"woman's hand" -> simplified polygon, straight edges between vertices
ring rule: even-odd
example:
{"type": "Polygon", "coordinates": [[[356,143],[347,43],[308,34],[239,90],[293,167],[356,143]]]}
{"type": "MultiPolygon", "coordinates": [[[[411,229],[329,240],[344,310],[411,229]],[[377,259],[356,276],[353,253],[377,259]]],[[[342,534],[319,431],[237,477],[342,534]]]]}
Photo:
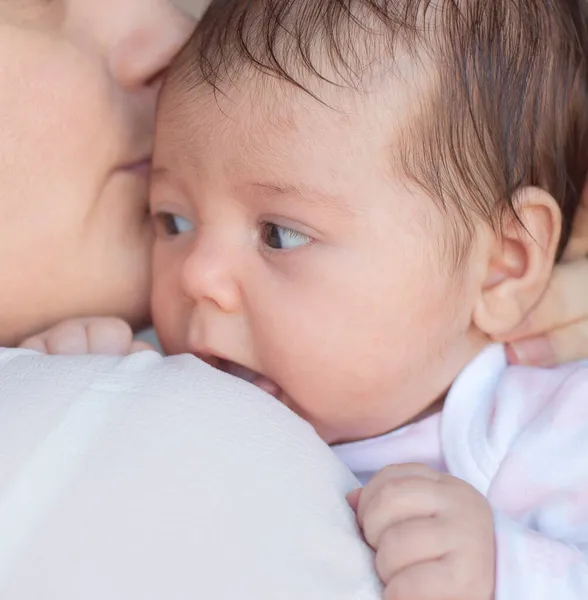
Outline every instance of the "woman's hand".
{"type": "Polygon", "coordinates": [[[506,341],[509,361],[514,364],[549,366],[559,363],[588,358],[588,187],[575,219],[572,235],[566,249],[562,263],[556,267],[549,287],[540,304],[521,326],[499,341],[506,341]]]}

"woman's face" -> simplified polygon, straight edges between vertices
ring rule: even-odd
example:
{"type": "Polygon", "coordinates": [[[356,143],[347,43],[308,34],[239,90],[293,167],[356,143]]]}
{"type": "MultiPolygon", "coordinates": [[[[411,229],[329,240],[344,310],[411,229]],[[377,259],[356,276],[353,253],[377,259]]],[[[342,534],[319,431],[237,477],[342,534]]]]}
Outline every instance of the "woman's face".
{"type": "Polygon", "coordinates": [[[109,314],[123,317],[138,327],[148,316],[151,227],[147,214],[148,170],[152,151],[154,114],[161,73],[189,35],[194,22],[167,0],[0,0],[0,345],[13,345],[26,336],[68,316],[109,314]]]}

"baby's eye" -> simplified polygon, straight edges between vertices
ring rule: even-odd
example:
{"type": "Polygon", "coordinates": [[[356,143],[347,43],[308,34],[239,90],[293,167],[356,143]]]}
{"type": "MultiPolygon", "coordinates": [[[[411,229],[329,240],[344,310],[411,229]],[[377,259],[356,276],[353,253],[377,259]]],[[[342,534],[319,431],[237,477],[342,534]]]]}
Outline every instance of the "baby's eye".
{"type": "Polygon", "coordinates": [[[292,249],[306,245],[312,242],[312,238],[296,230],[286,227],[267,222],[262,224],[262,239],[264,244],[273,249],[285,250],[292,249]]]}
{"type": "Polygon", "coordinates": [[[166,236],[174,236],[193,231],[194,227],[190,221],[180,216],[169,213],[159,213],[155,215],[156,226],[160,228],[166,236]]]}

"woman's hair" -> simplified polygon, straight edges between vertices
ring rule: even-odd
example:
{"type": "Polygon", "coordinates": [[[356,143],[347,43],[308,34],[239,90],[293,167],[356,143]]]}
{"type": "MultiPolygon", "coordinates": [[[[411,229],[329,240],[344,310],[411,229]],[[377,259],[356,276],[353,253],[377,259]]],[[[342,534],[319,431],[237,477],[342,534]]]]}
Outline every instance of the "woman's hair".
{"type": "Polygon", "coordinates": [[[472,212],[499,226],[507,210],[516,213],[516,191],[527,186],[538,186],[556,198],[564,218],[558,257],[567,241],[586,177],[588,164],[588,105],[587,26],[588,2],[577,0],[213,0],[187,49],[191,72],[219,89],[249,67],[292,84],[317,97],[310,78],[355,88],[359,93],[370,75],[399,78],[399,56],[409,56],[416,67],[427,70],[414,112],[402,127],[405,142],[394,146],[394,161],[412,181],[419,184],[465,227],[454,227],[462,243],[454,245],[458,263],[473,236],[472,212]]]}

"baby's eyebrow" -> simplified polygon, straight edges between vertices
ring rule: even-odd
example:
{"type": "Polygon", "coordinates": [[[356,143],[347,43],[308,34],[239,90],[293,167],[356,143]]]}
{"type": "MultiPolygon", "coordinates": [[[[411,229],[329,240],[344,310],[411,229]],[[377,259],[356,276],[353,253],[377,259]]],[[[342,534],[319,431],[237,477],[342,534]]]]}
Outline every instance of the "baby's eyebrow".
{"type": "Polygon", "coordinates": [[[322,190],[303,185],[282,184],[265,182],[256,182],[249,185],[253,193],[261,193],[267,197],[272,199],[289,198],[295,198],[300,199],[308,203],[326,207],[341,213],[352,214],[357,214],[357,209],[349,200],[341,196],[322,190]]]}

